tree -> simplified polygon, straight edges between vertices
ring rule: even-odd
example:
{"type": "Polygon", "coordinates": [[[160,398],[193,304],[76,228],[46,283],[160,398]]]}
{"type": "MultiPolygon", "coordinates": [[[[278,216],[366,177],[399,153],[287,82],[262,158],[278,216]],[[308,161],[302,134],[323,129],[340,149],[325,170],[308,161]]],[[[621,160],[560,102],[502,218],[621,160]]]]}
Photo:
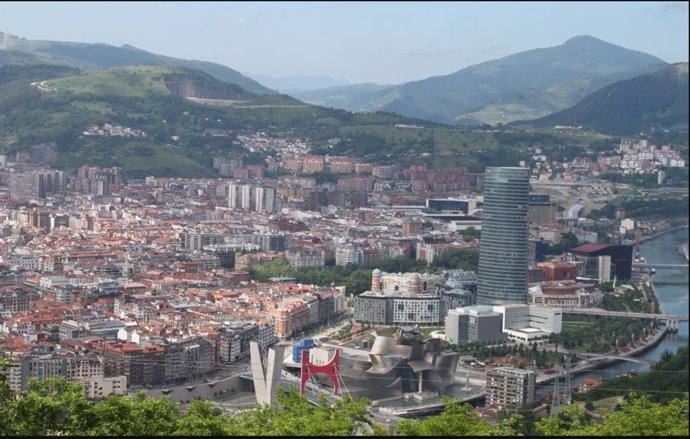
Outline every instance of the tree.
{"type": "Polygon", "coordinates": [[[236,426],[231,434],[245,435],[318,436],[348,436],[371,423],[367,417],[368,400],[364,398],[354,401],[346,397],[335,402],[333,406],[328,406],[324,396],[319,400],[317,406],[311,403],[292,387],[288,392],[278,392],[278,403],[271,407],[263,406],[253,410],[243,412],[235,416],[236,426]]]}
{"type": "Polygon", "coordinates": [[[174,435],[187,436],[224,436],[232,434],[236,427],[229,417],[224,414],[221,410],[215,407],[210,402],[194,400],[189,405],[183,416],[179,418],[174,435]]]}
{"type": "Polygon", "coordinates": [[[470,226],[465,230],[463,232],[463,238],[465,242],[468,242],[480,238],[480,231],[478,231],[474,226],[470,226]]]}
{"type": "Polygon", "coordinates": [[[600,423],[593,422],[587,415],[579,404],[574,404],[564,407],[559,415],[547,417],[535,422],[536,430],[543,435],[568,436],[621,436],[625,435],[644,436],[687,436],[689,431],[688,418],[688,404],[687,399],[676,399],[666,404],[652,402],[645,396],[631,395],[630,399],[625,400],[621,405],[621,409],[609,415],[600,423]]]}
{"type": "Polygon", "coordinates": [[[404,419],[398,423],[396,427],[400,434],[406,436],[489,436],[516,435],[515,425],[519,423],[518,415],[514,415],[503,421],[497,426],[493,426],[489,421],[479,418],[470,404],[463,404],[444,396],[444,410],[441,414],[417,420],[404,419]]]}
{"type": "MultiPolygon", "coordinates": [[[[11,414],[8,404],[12,399],[12,393],[8,382],[7,373],[6,373],[9,366],[9,361],[8,357],[0,357],[0,420],[7,419],[11,419],[11,414]]],[[[0,436],[10,435],[10,422],[0,422],[0,436]]]]}
{"type": "Polygon", "coordinates": [[[5,401],[2,408],[3,419],[12,419],[12,422],[2,422],[9,435],[16,435],[42,436],[59,433],[70,435],[77,435],[92,428],[94,420],[91,415],[91,405],[84,395],[82,383],[72,383],[60,378],[52,378],[40,382],[33,380],[29,382],[29,391],[19,395],[17,399],[5,401]]]}

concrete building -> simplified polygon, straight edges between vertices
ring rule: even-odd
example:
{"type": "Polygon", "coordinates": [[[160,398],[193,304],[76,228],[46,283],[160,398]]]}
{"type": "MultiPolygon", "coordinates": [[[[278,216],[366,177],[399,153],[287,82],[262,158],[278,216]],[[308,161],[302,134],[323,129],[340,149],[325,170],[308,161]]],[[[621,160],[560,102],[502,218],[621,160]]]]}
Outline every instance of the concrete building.
{"type": "Polygon", "coordinates": [[[555,222],[555,215],[553,206],[550,195],[546,194],[529,194],[528,222],[531,224],[536,224],[540,225],[545,224],[551,224],[555,222]]]}
{"type": "Polygon", "coordinates": [[[87,398],[99,400],[100,399],[105,398],[110,395],[125,395],[127,392],[127,380],[126,376],[115,376],[113,377],[94,377],[85,381],[85,390],[87,398]]]}
{"type": "Polygon", "coordinates": [[[9,192],[10,198],[17,199],[44,198],[49,195],[63,192],[65,187],[65,176],[63,171],[30,171],[28,172],[14,172],[10,174],[9,185],[9,192]]]}
{"type": "Polygon", "coordinates": [[[479,260],[477,304],[492,305],[527,302],[528,238],[527,220],[529,196],[529,170],[525,168],[504,168],[488,167],[486,171],[479,260]]]}
{"type": "Polygon", "coordinates": [[[562,326],[562,310],[559,308],[552,308],[534,305],[520,304],[509,304],[493,306],[493,311],[503,315],[503,324],[502,331],[512,340],[522,342],[529,342],[547,337],[552,333],[560,333],[562,326]]]}
{"type": "Polygon", "coordinates": [[[287,260],[291,266],[296,268],[305,267],[323,267],[325,264],[325,256],[323,251],[306,248],[294,248],[286,251],[285,255],[287,260]]]}
{"type": "Polygon", "coordinates": [[[508,367],[499,367],[487,371],[486,392],[486,405],[500,408],[509,407],[518,407],[524,405],[529,405],[534,402],[536,383],[536,377],[533,371],[508,367]]]}
{"type": "Polygon", "coordinates": [[[384,273],[375,268],[372,273],[372,281],[371,290],[361,294],[355,299],[355,321],[385,325],[441,324],[445,315],[444,305],[440,291],[434,287],[443,282],[443,277],[424,274],[423,278],[419,273],[396,274],[384,273]]]}
{"type": "Polygon", "coordinates": [[[228,185],[228,207],[233,208],[240,208],[255,212],[273,212],[277,210],[277,200],[275,188],[250,185],[236,184],[232,183],[228,185]]]}
{"type": "Polygon", "coordinates": [[[219,358],[221,362],[236,362],[248,357],[250,354],[250,343],[257,342],[262,350],[274,343],[275,339],[273,332],[273,325],[265,325],[261,326],[253,322],[237,321],[227,325],[220,330],[220,345],[219,358]]]}
{"type": "Polygon", "coordinates": [[[468,343],[477,341],[482,342],[497,342],[504,341],[505,337],[502,332],[502,315],[493,311],[490,306],[482,305],[457,308],[449,311],[445,320],[445,336],[447,341],[454,344],[468,343]]]}

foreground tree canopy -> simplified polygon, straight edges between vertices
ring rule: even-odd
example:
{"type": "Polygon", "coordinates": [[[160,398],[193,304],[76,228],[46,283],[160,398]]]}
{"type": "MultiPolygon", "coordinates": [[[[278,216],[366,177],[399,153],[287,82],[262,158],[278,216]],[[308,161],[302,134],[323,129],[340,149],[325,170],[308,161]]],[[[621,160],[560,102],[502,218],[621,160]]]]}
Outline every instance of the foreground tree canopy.
{"type": "MultiPolygon", "coordinates": [[[[241,435],[246,436],[268,435],[293,436],[299,435],[316,436],[379,435],[387,433],[385,429],[372,421],[368,414],[369,402],[365,399],[354,401],[346,398],[330,407],[324,400],[316,406],[293,390],[279,394],[278,403],[272,407],[264,407],[231,414],[223,411],[206,401],[193,401],[184,409],[166,398],[154,399],[139,393],[128,396],[110,396],[99,402],[90,402],[84,397],[82,385],[57,379],[31,383],[30,391],[12,398],[5,380],[0,379],[0,435],[13,435],[168,436],[174,435],[197,436],[241,435]]],[[[664,404],[654,402],[645,396],[630,395],[629,399],[623,402],[620,410],[613,413],[600,422],[591,419],[577,403],[567,407],[558,415],[541,419],[534,424],[536,434],[546,435],[688,435],[688,399],[676,399],[664,404]]],[[[446,436],[494,436],[521,435],[523,416],[515,414],[495,425],[477,415],[469,405],[446,400],[446,409],[442,414],[417,420],[402,420],[396,427],[397,433],[403,435],[446,436]]]]}

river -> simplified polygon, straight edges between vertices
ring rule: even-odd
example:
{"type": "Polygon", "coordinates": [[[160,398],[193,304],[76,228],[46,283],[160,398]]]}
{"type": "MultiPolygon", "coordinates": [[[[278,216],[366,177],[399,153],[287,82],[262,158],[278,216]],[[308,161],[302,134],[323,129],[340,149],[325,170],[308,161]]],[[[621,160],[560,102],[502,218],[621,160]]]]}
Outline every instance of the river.
{"type": "MultiPolygon", "coordinates": [[[[663,312],[671,314],[687,316],[689,305],[689,270],[670,270],[658,269],[652,281],[663,312]]],[[[686,263],[685,258],[677,252],[677,247],[688,241],[688,230],[681,229],[641,243],[640,252],[649,263],[681,264],[686,263]]],[[[651,360],[658,361],[665,350],[675,352],[681,347],[688,344],[688,322],[680,322],[678,334],[667,334],[663,340],[655,347],[638,357],[651,360]]],[[[623,361],[611,365],[601,370],[591,371],[572,378],[572,387],[576,387],[584,378],[592,378],[609,379],[622,372],[634,371],[645,371],[649,369],[647,365],[623,361]]],[[[553,389],[553,384],[548,384],[549,390],[553,389]]]]}

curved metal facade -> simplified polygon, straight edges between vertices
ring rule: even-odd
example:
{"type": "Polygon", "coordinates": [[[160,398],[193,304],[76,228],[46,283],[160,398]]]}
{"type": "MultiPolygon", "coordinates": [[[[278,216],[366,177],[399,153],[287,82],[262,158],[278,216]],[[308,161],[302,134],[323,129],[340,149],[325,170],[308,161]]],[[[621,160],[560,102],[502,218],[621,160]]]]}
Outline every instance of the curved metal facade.
{"type": "Polygon", "coordinates": [[[487,167],[485,176],[483,209],[478,276],[477,304],[486,305],[494,305],[516,303],[527,303],[528,239],[529,176],[527,168],[507,167],[487,167]]]}

